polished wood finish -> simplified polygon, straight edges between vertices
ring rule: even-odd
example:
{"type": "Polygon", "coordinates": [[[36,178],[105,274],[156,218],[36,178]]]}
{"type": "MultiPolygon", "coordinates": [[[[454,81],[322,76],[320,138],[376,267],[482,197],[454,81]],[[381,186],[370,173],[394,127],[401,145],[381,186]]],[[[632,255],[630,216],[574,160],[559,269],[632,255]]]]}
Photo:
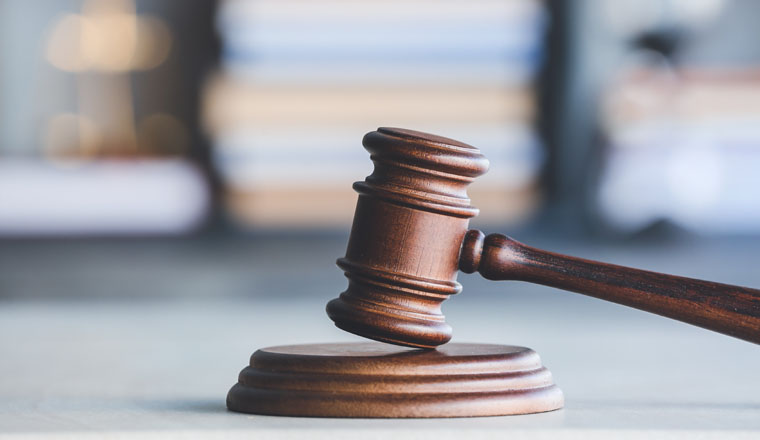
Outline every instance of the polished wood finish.
{"type": "Polygon", "coordinates": [[[339,328],[376,340],[418,347],[433,347],[449,342],[452,329],[445,321],[440,309],[441,302],[450,295],[461,291],[461,285],[456,281],[459,251],[471,217],[479,212],[471,205],[465,189],[473,179],[487,170],[488,162],[477,148],[453,140],[404,129],[381,128],[364,136],[363,144],[370,153],[375,166],[374,171],[365,181],[355,183],[354,188],[359,194],[353,225],[345,257],[337,260],[349,281],[348,289],[327,305],[327,313],[339,328]]]}
{"type": "Polygon", "coordinates": [[[551,373],[542,366],[539,356],[529,348],[486,344],[449,344],[436,350],[411,349],[372,342],[364,343],[297,345],[265,348],[254,352],[248,366],[239,374],[239,381],[228,393],[227,405],[230,410],[257,414],[326,417],[391,417],[398,418],[421,417],[460,417],[523,414],[555,410],[563,406],[563,394],[553,383],[551,373]]]}
{"type": "Polygon", "coordinates": [[[493,280],[514,280],[527,281],[583,294],[654,313],[756,343],[760,343],[760,290],[635,269],[567,256],[530,247],[501,234],[492,234],[485,237],[481,231],[473,230],[467,233],[461,252],[460,267],[466,273],[478,272],[486,278],[493,280]]]}
{"type": "Polygon", "coordinates": [[[488,162],[475,147],[446,138],[403,129],[381,128],[366,135],[363,142],[375,165],[374,172],[365,181],[354,184],[359,197],[346,257],[337,261],[349,280],[348,289],[327,305],[327,313],[339,328],[370,338],[401,345],[432,348],[445,343],[451,338],[451,330],[441,312],[441,303],[450,295],[460,292],[461,287],[456,281],[458,267],[467,272],[478,271],[487,278],[529,281],[585,294],[655,313],[760,344],[760,291],[752,289],[638,270],[564,256],[528,247],[501,235],[484,236],[478,231],[467,232],[468,220],[478,213],[470,204],[466,192],[467,185],[487,170],[488,162]]]}

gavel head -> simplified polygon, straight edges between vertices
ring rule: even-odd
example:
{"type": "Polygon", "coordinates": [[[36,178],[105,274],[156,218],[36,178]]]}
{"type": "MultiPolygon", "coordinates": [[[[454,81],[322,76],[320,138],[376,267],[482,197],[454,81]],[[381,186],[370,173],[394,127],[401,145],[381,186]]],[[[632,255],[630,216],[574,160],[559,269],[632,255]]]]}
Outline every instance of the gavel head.
{"type": "Polygon", "coordinates": [[[327,304],[327,313],[339,328],[374,340],[415,347],[432,348],[450,341],[451,329],[441,312],[441,304],[448,296],[461,291],[461,285],[456,281],[460,249],[471,217],[477,216],[478,210],[471,206],[466,190],[473,179],[487,171],[488,161],[477,148],[454,140],[415,131],[395,128],[381,128],[364,136],[363,145],[370,152],[375,171],[362,182],[356,182],[353,187],[359,194],[353,225],[345,257],[336,261],[348,279],[348,289],[327,304]]]}

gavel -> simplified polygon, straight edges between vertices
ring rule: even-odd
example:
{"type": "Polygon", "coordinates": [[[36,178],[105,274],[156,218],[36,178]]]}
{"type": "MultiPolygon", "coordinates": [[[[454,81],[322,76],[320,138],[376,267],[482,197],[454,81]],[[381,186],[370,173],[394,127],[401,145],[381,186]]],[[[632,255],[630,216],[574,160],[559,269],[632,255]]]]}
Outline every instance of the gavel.
{"type": "Polygon", "coordinates": [[[348,279],[348,289],[327,304],[327,314],[340,329],[371,339],[409,347],[434,348],[451,340],[452,330],[441,311],[442,301],[463,289],[456,279],[458,270],[468,273],[478,272],[487,279],[525,281],[575,292],[657,314],[755,343],[760,343],[760,290],[635,269],[562,255],[530,247],[502,234],[485,235],[477,230],[468,230],[469,220],[480,212],[471,205],[466,189],[470,183],[488,170],[489,162],[476,147],[454,140],[417,131],[395,128],[380,128],[363,136],[363,145],[370,153],[374,166],[373,173],[353,186],[359,195],[346,255],[336,262],[348,279]]]}

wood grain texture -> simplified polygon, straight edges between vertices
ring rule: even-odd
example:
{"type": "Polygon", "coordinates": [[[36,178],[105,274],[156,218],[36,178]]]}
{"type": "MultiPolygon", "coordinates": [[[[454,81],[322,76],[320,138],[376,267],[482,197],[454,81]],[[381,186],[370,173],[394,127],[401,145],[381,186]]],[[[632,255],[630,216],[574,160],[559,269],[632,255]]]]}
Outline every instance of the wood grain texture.
{"type": "Polygon", "coordinates": [[[553,383],[551,373],[542,366],[539,356],[532,350],[522,347],[481,344],[449,344],[436,350],[407,349],[379,343],[350,343],[346,344],[318,344],[272,347],[259,350],[252,355],[250,365],[241,371],[238,382],[228,393],[227,405],[230,410],[258,414],[325,417],[389,417],[400,418],[423,417],[460,417],[523,414],[555,410],[563,406],[562,392],[553,383]]]}
{"type": "Polygon", "coordinates": [[[375,165],[374,172],[363,181],[353,184],[359,195],[353,225],[345,257],[337,261],[349,281],[348,289],[327,305],[327,313],[339,328],[376,340],[418,347],[434,347],[450,341],[451,330],[440,310],[441,301],[462,289],[456,279],[459,250],[470,219],[479,212],[471,204],[465,189],[473,179],[487,170],[488,162],[477,148],[449,139],[409,130],[381,128],[364,136],[363,143],[375,165]]]}
{"type": "Polygon", "coordinates": [[[488,162],[475,147],[442,137],[403,129],[381,128],[366,135],[363,142],[375,165],[373,174],[353,186],[360,193],[346,256],[337,262],[349,279],[348,289],[327,305],[327,313],[339,328],[376,340],[415,347],[436,347],[449,341],[452,331],[441,312],[441,304],[448,296],[462,291],[456,280],[458,267],[468,273],[478,271],[489,279],[522,280],[581,293],[658,314],[760,344],[760,290],[644,271],[560,255],[526,246],[502,235],[494,234],[486,239],[480,231],[467,231],[468,221],[479,212],[470,205],[466,189],[473,179],[487,170],[488,162]]]}
{"type": "Polygon", "coordinates": [[[471,273],[477,271],[487,279],[496,280],[521,280],[580,293],[675,319],[755,343],[760,343],[760,290],[630,268],[567,256],[530,247],[501,234],[494,234],[484,237],[482,232],[474,230],[467,233],[461,253],[460,266],[464,272],[471,273]]]}

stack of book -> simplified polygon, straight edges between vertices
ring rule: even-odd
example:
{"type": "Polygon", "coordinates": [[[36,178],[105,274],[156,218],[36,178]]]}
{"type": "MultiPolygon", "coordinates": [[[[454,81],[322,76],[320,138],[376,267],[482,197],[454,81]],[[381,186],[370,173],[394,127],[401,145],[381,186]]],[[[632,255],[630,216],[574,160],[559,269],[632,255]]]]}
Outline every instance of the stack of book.
{"type": "Polygon", "coordinates": [[[536,104],[531,84],[541,60],[546,15],[541,3],[535,0],[494,1],[372,0],[349,2],[338,0],[228,0],[220,3],[217,21],[223,43],[222,66],[206,87],[204,123],[214,142],[213,160],[226,185],[226,203],[234,217],[245,225],[290,227],[341,226],[350,223],[356,198],[350,183],[364,178],[373,168],[367,153],[361,146],[362,135],[381,126],[394,126],[436,133],[478,146],[491,161],[491,171],[472,185],[470,195],[485,221],[506,223],[526,217],[537,200],[537,176],[543,152],[532,127],[536,104]]]}
{"type": "Polygon", "coordinates": [[[605,96],[607,118],[604,125],[610,142],[598,196],[601,212],[612,225],[622,230],[633,231],[643,228],[656,221],[666,219],[688,229],[702,233],[731,233],[748,234],[760,232],[760,175],[757,171],[760,167],[760,69],[751,67],[737,68],[691,67],[668,72],[644,68],[625,73],[605,96]]]}

